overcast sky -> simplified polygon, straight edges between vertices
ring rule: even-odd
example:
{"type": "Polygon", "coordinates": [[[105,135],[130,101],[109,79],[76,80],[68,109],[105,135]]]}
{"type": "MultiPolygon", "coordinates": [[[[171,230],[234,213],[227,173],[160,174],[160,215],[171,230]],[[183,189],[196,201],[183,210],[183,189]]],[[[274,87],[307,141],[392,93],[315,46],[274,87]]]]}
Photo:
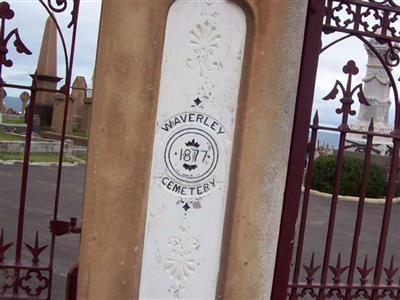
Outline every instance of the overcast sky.
{"type": "MultiPolygon", "coordinates": [[[[359,40],[352,38],[331,48],[321,55],[315,93],[314,110],[319,109],[321,122],[327,124],[337,124],[341,116],[336,115],[335,110],[340,104],[337,100],[327,102],[320,99],[331,90],[336,80],[340,79],[345,85],[346,76],[342,74],[341,68],[350,59],[355,60],[361,72],[356,76],[355,83],[360,83],[366,72],[367,55],[363,45],[359,40]]],[[[14,58],[15,64],[12,68],[5,68],[3,75],[6,82],[13,83],[30,84],[30,79],[29,75],[35,71],[45,22],[47,16],[45,11],[37,0],[10,0],[10,4],[15,13],[15,18],[7,23],[8,30],[18,27],[21,38],[33,53],[31,56],[21,55],[10,50],[9,57],[14,58]]],[[[101,0],[82,0],[79,18],[75,60],[73,76],[80,75],[85,76],[90,86],[94,67],[98,34],[98,28],[101,5],[101,0]]],[[[68,43],[69,31],[65,29],[70,19],[69,11],[56,15],[66,35],[68,43]]],[[[58,65],[58,75],[64,78],[64,70],[62,52],[59,46],[58,65]]],[[[323,37],[324,44],[339,37],[338,33],[323,37]]],[[[18,96],[22,91],[11,89],[6,90],[10,96],[18,96]]],[[[396,80],[400,76],[398,69],[394,71],[396,80]]],[[[358,111],[358,102],[354,106],[358,111]]],[[[351,117],[351,122],[354,121],[356,117],[351,117]]],[[[73,1],[67,1],[71,5],[73,1]]]]}
{"type": "MultiPolygon", "coordinates": [[[[368,56],[366,51],[362,42],[356,38],[352,37],[331,47],[320,55],[319,65],[315,91],[314,106],[314,112],[317,108],[321,116],[320,120],[324,123],[329,124],[337,124],[342,117],[335,113],[335,109],[341,106],[339,100],[329,101],[325,101],[321,98],[326,96],[332,89],[336,80],[340,80],[345,85],[347,81],[347,75],[343,74],[342,67],[351,59],[355,61],[360,71],[353,81],[353,86],[363,82],[362,80],[366,74],[366,67],[368,56]]],[[[323,35],[323,44],[326,45],[344,35],[335,33],[337,34],[323,35]]],[[[391,105],[390,119],[393,123],[394,112],[393,95],[391,92],[392,107],[391,105]]],[[[396,82],[400,75],[399,68],[393,69],[393,75],[396,82]]],[[[353,105],[358,113],[359,108],[358,99],[353,99],[357,102],[353,105]]],[[[354,122],[357,116],[350,117],[350,123],[354,122]]]]}
{"type": "MultiPolygon", "coordinates": [[[[10,68],[4,68],[3,75],[4,80],[9,83],[29,84],[31,79],[29,75],[35,71],[40,49],[44,26],[48,14],[37,0],[9,0],[11,8],[15,13],[15,17],[6,23],[7,32],[18,27],[20,37],[28,48],[32,51],[32,55],[28,56],[23,54],[19,54],[15,52],[10,41],[8,46],[9,50],[9,58],[14,59],[14,66],[10,68]]],[[[101,0],[82,0],[81,3],[79,16],[75,58],[73,72],[73,78],[77,75],[85,76],[90,86],[94,67],[97,44],[99,19],[100,15],[101,4],[101,0]]],[[[72,6],[72,1],[68,1],[69,6],[65,12],[56,14],[68,44],[70,43],[71,30],[66,29],[71,17],[70,13],[72,6]]],[[[58,76],[65,78],[65,65],[62,63],[64,58],[61,50],[60,41],[58,44],[58,76]]],[[[14,89],[8,89],[7,92],[9,96],[17,96],[22,92],[14,89]]],[[[57,1],[51,0],[54,4],[57,1]]]]}

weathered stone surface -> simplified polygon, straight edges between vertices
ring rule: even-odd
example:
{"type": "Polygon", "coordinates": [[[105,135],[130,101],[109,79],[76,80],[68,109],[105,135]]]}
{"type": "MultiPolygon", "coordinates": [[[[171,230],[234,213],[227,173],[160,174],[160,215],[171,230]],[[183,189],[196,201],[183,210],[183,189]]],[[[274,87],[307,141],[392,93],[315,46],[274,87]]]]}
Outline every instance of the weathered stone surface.
{"type": "MultiPolygon", "coordinates": [[[[2,123],[4,124],[0,124],[0,130],[2,130],[6,132],[10,132],[20,134],[24,134],[26,131],[26,124],[6,124],[2,123]]],[[[4,120],[4,116],[3,114],[3,118],[4,120]]]]}
{"type": "MultiPolygon", "coordinates": [[[[46,22],[42,40],[41,49],[39,54],[38,63],[36,70],[37,80],[37,86],[41,88],[51,89],[55,90],[57,87],[57,82],[62,79],[57,76],[57,32],[56,25],[51,17],[48,17],[46,22]]],[[[52,109],[54,102],[55,93],[44,91],[39,91],[36,93],[35,106],[35,113],[40,116],[40,122],[41,126],[50,126],[52,119],[52,109]]]]}
{"type": "MultiPolygon", "coordinates": [[[[62,132],[64,116],[65,106],[65,96],[61,94],[56,94],[54,101],[51,126],[52,131],[59,133],[62,132]]],[[[66,133],[70,135],[73,131],[73,123],[75,107],[77,103],[74,98],[70,97],[68,105],[68,110],[66,124],[66,133]]]]}
{"type": "MultiPolygon", "coordinates": [[[[79,299],[137,299],[139,294],[140,274],[155,125],[164,33],[168,9],[172,1],[117,1],[105,0],[103,4],[95,79],[95,84],[84,207],[79,280],[79,299]],[[121,144],[109,143],[117,139],[121,144]]],[[[287,163],[299,70],[307,1],[249,1],[236,1],[246,12],[247,32],[244,62],[239,98],[225,224],[217,297],[229,299],[269,299],[273,273],[287,163]]]]}

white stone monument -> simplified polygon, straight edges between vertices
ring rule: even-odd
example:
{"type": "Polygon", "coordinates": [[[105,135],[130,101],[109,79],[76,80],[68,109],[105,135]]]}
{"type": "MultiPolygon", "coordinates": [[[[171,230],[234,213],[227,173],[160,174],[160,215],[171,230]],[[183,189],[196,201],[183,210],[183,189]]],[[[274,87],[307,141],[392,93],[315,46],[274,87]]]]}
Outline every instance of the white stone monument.
{"type": "MultiPolygon", "coordinates": [[[[389,110],[391,105],[390,92],[390,80],[382,64],[373,52],[366,46],[365,47],[368,55],[368,59],[366,75],[363,80],[364,82],[364,93],[370,106],[360,104],[356,122],[350,127],[354,130],[367,131],[372,118],[374,122],[374,131],[379,133],[388,134],[393,130],[389,124],[389,110]]],[[[381,137],[374,137],[373,144],[373,150],[374,154],[384,155],[388,155],[392,146],[392,139],[381,137]]],[[[367,137],[355,134],[349,134],[346,145],[347,149],[351,151],[359,151],[365,147],[367,137]]],[[[380,44],[372,38],[369,42],[373,45],[382,56],[382,58],[389,48],[386,44],[380,44]]]]}
{"type": "Polygon", "coordinates": [[[216,290],[229,176],[238,97],[246,33],[246,18],[242,9],[235,3],[228,1],[177,1],[172,6],[168,14],[163,58],[158,108],[146,226],[140,293],[140,299],[165,299],[169,298],[182,299],[192,295],[200,299],[214,299],[216,290]],[[157,281],[157,289],[153,286],[157,281]]]}

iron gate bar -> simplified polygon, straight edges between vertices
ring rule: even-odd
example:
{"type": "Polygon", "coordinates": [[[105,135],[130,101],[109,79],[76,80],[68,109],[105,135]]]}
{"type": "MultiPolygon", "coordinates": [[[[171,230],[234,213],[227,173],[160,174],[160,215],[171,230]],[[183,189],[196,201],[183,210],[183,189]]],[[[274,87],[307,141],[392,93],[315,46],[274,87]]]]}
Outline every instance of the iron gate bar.
{"type": "MultiPolygon", "coordinates": [[[[336,82],[331,92],[322,99],[325,100],[336,100],[339,91],[338,87],[342,93],[342,97],[340,101],[343,105],[335,111],[339,114],[342,114],[342,122],[339,127],[340,131],[340,136],[339,145],[336,163],[336,168],[334,178],[334,186],[332,195],[329,220],[328,225],[322,269],[320,283],[325,284],[327,280],[327,276],[331,254],[334,227],[335,223],[337,206],[344,161],[344,155],[346,136],[350,129],[348,125],[348,119],[349,115],[355,115],[356,112],[351,107],[354,102],[352,98],[355,92],[359,89],[358,97],[360,104],[369,105],[363,93],[362,86],[360,84],[353,88],[352,84],[352,76],[357,75],[359,71],[354,61],[350,60],[343,68],[343,73],[347,74],[348,76],[346,87],[339,81],[336,82]]],[[[324,289],[319,289],[319,296],[322,300],[324,296],[324,289]]],[[[339,255],[337,268],[339,268],[340,262],[340,257],[339,255]]],[[[341,273],[347,269],[340,269],[341,273]]],[[[336,273],[334,277],[338,277],[336,273]]]]}
{"type": "Polygon", "coordinates": [[[22,243],[23,235],[24,218],[25,208],[26,196],[29,165],[30,151],[32,134],[34,109],[36,96],[37,76],[35,74],[32,80],[31,93],[31,105],[29,111],[28,110],[27,127],[25,141],[24,157],[22,175],[22,181],[21,185],[19,209],[18,220],[17,235],[16,246],[15,263],[19,265],[21,258],[22,243]]]}
{"type": "MultiPolygon", "coordinates": [[[[318,126],[318,128],[319,130],[336,132],[340,132],[340,130],[339,128],[335,128],[324,126],[318,126]]],[[[362,135],[367,135],[371,133],[369,131],[355,130],[350,129],[349,131],[348,129],[348,133],[352,133],[362,135]]],[[[392,135],[388,134],[384,134],[375,132],[372,134],[376,137],[379,137],[392,138],[392,135]]]]}
{"type": "Polygon", "coordinates": [[[310,0],[308,4],[303,47],[302,58],[299,77],[298,92],[296,98],[295,114],[294,119],[287,175],[282,212],[280,230],[274,274],[273,285],[271,295],[272,299],[285,299],[287,292],[293,243],[295,234],[295,226],[300,200],[304,163],[304,158],[306,157],[308,129],[311,115],[315,84],[315,80],[318,64],[319,53],[321,46],[321,38],[324,13],[324,3],[320,0],[310,0]]]}
{"type": "MultiPolygon", "coordinates": [[[[10,84],[3,83],[2,86],[4,88],[8,88],[6,87],[12,88],[26,90],[30,90],[32,86],[26,86],[22,85],[10,84]]],[[[36,91],[42,91],[54,93],[61,93],[61,90],[59,89],[44,88],[40,87],[36,87],[36,91]]]]}
{"type": "MultiPolygon", "coordinates": [[[[364,207],[369,177],[369,167],[370,163],[374,128],[373,120],[372,118],[369,127],[369,131],[367,134],[367,140],[363,166],[363,172],[364,176],[361,183],[360,194],[357,211],[356,223],[354,231],[355,232],[353,238],[351,255],[347,283],[349,285],[353,284],[355,268],[356,268],[358,250],[359,240],[363,218],[364,207]]],[[[347,290],[345,295],[345,299],[350,299],[351,290],[347,290]]]]}
{"type": "MultiPolygon", "coordinates": [[[[317,141],[317,137],[318,127],[319,122],[318,111],[316,111],[311,128],[312,129],[310,142],[308,145],[308,150],[309,154],[307,168],[307,173],[305,181],[305,186],[301,216],[298,242],[296,250],[296,257],[293,278],[293,282],[299,282],[299,277],[300,271],[301,259],[303,251],[305,232],[309,202],[310,193],[311,187],[312,176],[312,172],[315,155],[315,149],[317,141]]],[[[290,299],[296,299],[293,295],[290,299]]],[[[296,289],[295,289],[293,294],[296,294],[296,289]]]]}
{"type": "MultiPolygon", "coordinates": [[[[397,134],[393,136],[393,150],[389,178],[388,183],[389,181],[387,196],[384,209],[384,213],[382,221],[381,232],[375,268],[374,279],[373,281],[375,285],[379,285],[381,277],[382,271],[387,238],[389,230],[389,224],[391,215],[391,211],[395,189],[395,183],[398,171],[400,138],[397,134]]],[[[372,298],[373,300],[377,295],[376,289],[373,293],[372,298]]]]}
{"type": "MultiPolygon", "coordinates": [[[[288,295],[292,300],[308,295],[314,298],[321,299],[335,297],[349,299],[362,297],[372,299],[387,297],[400,300],[400,277],[398,283],[394,283],[395,276],[400,269],[394,266],[394,256],[392,256],[389,266],[384,267],[384,257],[388,237],[395,186],[399,164],[400,133],[400,105],[397,87],[391,71],[400,64],[400,46],[394,43],[400,42],[400,34],[394,25],[399,25],[400,7],[391,0],[325,0],[315,1],[311,0],[309,4],[306,25],[306,29],[293,129],[291,148],[285,191],[272,294],[272,299],[284,299],[288,295]],[[358,72],[357,66],[347,66],[345,72],[350,76],[346,87],[337,81],[332,91],[324,100],[334,99],[340,88],[343,92],[342,107],[336,113],[343,113],[341,125],[337,128],[319,125],[317,113],[311,125],[309,123],[317,68],[312,63],[318,63],[318,51],[323,52],[334,45],[349,38],[356,37],[373,52],[386,71],[394,94],[395,110],[395,119],[394,130],[389,134],[374,132],[373,119],[367,130],[351,130],[348,125],[348,116],[356,113],[350,108],[354,101],[351,97],[357,88],[362,93],[361,84],[351,89],[351,76],[358,72]],[[306,272],[306,282],[299,282],[303,250],[312,173],[312,161],[307,166],[302,207],[293,274],[293,283],[288,283],[290,271],[291,254],[294,243],[294,232],[301,196],[300,192],[303,166],[303,150],[307,142],[307,127],[311,128],[311,138],[308,149],[309,160],[313,158],[315,153],[315,140],[319,129],[340,133],[340,138],[336,166],[334,190],[332,197],[322,265],[315,264],[315,256],[312,252],[310,265],[303,265],[306,272]],[[366,144],[363,148],[364,154],[363,173],[352,240],[350,260],[348,265],[341,263],[341,254],[338,253],[336,265],[330,265],[331,254],[341,176],[343,166],[346,137],[349,133],[366,136],[366,144]],[[363,267],[357,267],[358,245],[362,226],[369,173],[374,137],[390,138],[393,142],[391,165],[377,253],[373,267],[368,265],[368,256],[365,256],[363,267]],[[323,32],[327,34],[334,32],[348,34],[337,39],[321,49],[317,43],[323,32]],[[370,37],[387,46],[388,50],[383,53],[379,52],[365,37],[370,37]],[[359,272],[361,285],[354,283],[355,270],[359,272]],[[376,20],[371,30],[367,18],[371,15],[376,20]],[[322,266],[320,281],[315,283],[315,275],[322,266]],[[368,275],[374,270],[372,283],[368,283],[368,275]],[[342,283],[342,276],[347,269],[346,284],[342,283]],[[333,276],[333,282],[327,282],[329,270],[333,276]],[[380,283],[383,271],[385,275],[386,284],[380,283]],[[345,9],[345,13],[341,15],[336,14],[345,9]],[[309,67],[311,71],[305,72],[309,67]]],[[[359,99],[361,103],[368,105],[364,96],[360,95],[359,99]]]]}
{"type": "Polygon", "coordinates": [[[56,191],[54,200],[53,217],[53,224],[57,222],[62,172],[62,164],[63,160],[69,99],[75,50],[78,16],[80,0],[47,0],[47,4],[42,0],[38,0],[54,22],[57,30],[57,34],[61,41],[65,62],[65,74],[64,85],[59,89],[37,87],[38,79],[36,73],[32,76],[32,83],[30,86],[6,83],[2,79],[2,74],[3,66],[12,67],[12,60],[6,58],[7,52],[7,43],[11,36],[11,34],[15,34],[16,41],[14,45],[20,53],[31,54],[30,50],[23,44],[18,34],[18,29],[14,29],[4,40],[5,21],[14,17],[14,13],[7,2],[0,2],[2,10],[0,15],[2,27],[0,33],[0,88],[11,88],[31,91],[31,97],[29,109],[27,112],[27,125],[20,198],[19,205],[18,222],[16,242],[15,257],[15,261],[4,260],[4,255],[10,246],[10,244],[3,245],[3,230],[1,236],[1,241],[0,250],[2,259],[0,261],[0,270],[5,270],[14,271],[14,275],[5,274],[7,280],[11,280],[11,285],[5,284],[0,287],[0,294],[2,299],[51,299],[53,266],[56,233],[51,231],[52,237],[51,242],[49,262],[45,265],[39,265],[39,257],[41,253],[48,245],[39,246],[38,232],[33,246],[26,243],[25,244],[33,258],[31,264],[27,264],[21,261],[21,257],[23,238],[23,234],[25,215],[26,194],[29,170],[29,158],[32,135],[33,118],[36,94],[38,91],[45,92],[58,93],[63,94],[66,100],[64,105],[63,124],[61,135],[56,184],[56,191]],[[72,4],[71,17],[71,22],[67,25],[68,29],[72,28],[70,48],[68,52],[63,32],[60,27],[55,16],[57,14],[66,11],[69,6],[68,3],[72,4]],[[44,281],[44,285],[40,285],[33,290],[29,285],[29,281],[33,274],[37,276],[40,282],[44,281]],[[11,287],[12,289],[12,295],[6,294],[11,287]],[[42,291],[47,291],[47,296],[42,296],[42,291]],[[23,277],[20,271],[27,271],[23,277]],[[27,285],[24,285],[23,280],[28,281],[27,285]],[[47,272],[46,277],[40,272],[47,272]]]}
{"type": "Polygon", "coordinates": [[[1,264],[2,269],[3,268],[9,269],[26,270],[33,270],[44,271],[48,271],[49,268],[47,266],[45,267],[36,265],[16,265],[12,262],[7,263],[7,260],[6,262],[1,264]]]}
{"type": "Polygon", "coordinates": [[[306,288],[321,289],[319,288],[328,289],[334,288],[339,289],[367,289],[372,290],[376,289],[381,290],[387,289],[385,290],[398,290],[400,289],[400,285],[392,285],[382,284],[377,287],[376,285],[372,284],[364,284],[366,285],[358,284],[354,284],[350,285],[346,284],[322,284],[314,283],[310,284],[304,283],[291,283],[290,282],[289,287],[296,288],[306,288]]]}
{"type": "MultiPolygon", "coordinates": [[[[24,158],[23,165],[21,186],[19,207],[16,244],[15,261],[16,265],[20,264],[21,260],[22,243],[23,237],[24,220],[26,197],[28,175],[30,154],[31,143],[33,124],[33,119],[35,102],[36,94],[37,78],[36,73],[32,79],[31,94],[31,105],[28,112],[27,125],[25,140],[24,158]]],[[[18,294],[19,286],[19,281],[20,277],[19,270],[15,270],[15,283],[13,289],[15,294],[18,294]]]]}
{"type": "MultiPolygon", "coordinates": [[[[336,168],[334,186],[331,202],[330,213],[328,225],[328,230],[325,245],[325,249],[322,268],[321,277],[321,283],[326,285],[328,267],[329,263],[333,237],[334,224],[335,222],[337,205],[340,185],[340,180],[342,173],[343,168],[344,152],[344,148],[346,136],[346,131],[341,130],[337,162],[336,164],[336,168]]],[[[319,297],[323,298],[324,289],[320,289],[319,293],[319,297]]]]}
{"type": "MultiPolygon", "coordinates": [[[[67,119],[70,94],[71,81],[72,77],[72,71],[74,60],[77,28],[78,16],[80,0],[74,0],[74,5],[72,13],[72,18],[71,23],[67,26],[70,27],[73,25],[72,38],[69,60],[66,54],[66,48],[64,39],[62,35],[63,47],[65,52],[66,66],[66,75],[65,84],[63,88],[66,99],[64,109],[63,122],[60,145],[60,150],[59,157],[57,174],[56,191],[55,197],[53,217],[53,221],[58,221],[58,212],[60,191],[62,174],[62,165],[63,161],[67,119]]],[[[53,270],[52,266],[53,266],[55,243],[56,234],[52,232],[51,246],[50,251],[50,266],[49,277],[52,278],[53,270]]],[[[50,283],[48,294],[51,295],[52,287],[50,283]]],[[[56,22],[57,28],[59,28],[58,24],[56,22]]],[[[52,16],[51,12],[49,16],[52,16]]],[[[43,3],[42,0],[39,1],[43,3]]],[[[62,31],[59,29],[60,33],[62,31]]]]}

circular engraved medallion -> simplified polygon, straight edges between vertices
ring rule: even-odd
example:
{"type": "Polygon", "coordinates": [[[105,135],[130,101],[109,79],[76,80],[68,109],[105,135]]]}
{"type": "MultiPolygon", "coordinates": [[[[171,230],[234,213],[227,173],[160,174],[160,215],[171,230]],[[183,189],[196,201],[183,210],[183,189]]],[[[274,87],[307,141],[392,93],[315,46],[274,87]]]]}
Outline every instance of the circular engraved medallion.
{"type": "Polygon", "coordinates": [[[166,145],[164,153],[164,159],[168,170],[174,178],[189,185],[199,183],[211,176],[218,163],[219,153],[217,144],[212,136],[204,130],[197,128],[186,128],[178,131],[170,137],[166,145]]]}
{"type": "Polygon", "coordinates": [[[227,138],[227,132],[222,124],[217,120],[211,116],[200,112],[181,112],[163,121],[159,126],[160,134],[164,135],[164,146],[161,151],[163,163],[162,173],[158,176],[160,184],[170,192],[180,197],[192,197],[198,199],[206,195],[217,188],[217,184],[222,179],[217,178],[221,172],[220,167],[224,157],[223,145],[222,141],[227,138]]]}

